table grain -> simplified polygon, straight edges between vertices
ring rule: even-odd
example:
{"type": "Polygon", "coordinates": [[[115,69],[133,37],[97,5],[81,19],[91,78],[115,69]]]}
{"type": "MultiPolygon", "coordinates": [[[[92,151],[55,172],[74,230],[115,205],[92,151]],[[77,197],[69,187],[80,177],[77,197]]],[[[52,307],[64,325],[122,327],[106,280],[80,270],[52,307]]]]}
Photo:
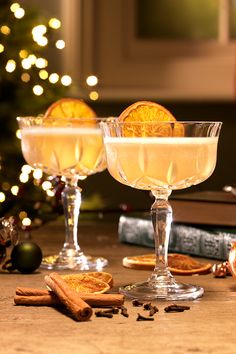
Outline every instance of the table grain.
{"type": "MultiPolygon", "coordinates": [[[[177,276],[178,280],[203,286],[205,290],[204,296],[200,299],[193,301],[187,301],[183,303],[190,306],[190,310],[182,313],[164,313],[164,307],[171,303],[164,301],[152,301],[160,308],[153,321],[136,321],[138,311],[143,313],[142,309],[133,306],[130,300],[126,299],[125,305],[128,309],[129,314],[128,318],[115,314],[112,319],[92,317],[89,322],[77,322],[64,314],[60,310],[49,307],[37,307],[15,306],[13,300],[16,286],[33,287],[44,287],[44,276],[51,271],[40,269],[34,273],[26,275],[16,272],[10,273],[0,272],[0,328],[1,338],[0,353],[8,354],[19,353],[42,354],[46,353],[57,354],[124,354],[149,353],[174,354],[197,353],[232,354],[236,353],[236,337],[233,332],[236,325],[236,280],[231,277],[216,279],[212,274],[197,276],[177,276]]],[[[122,257],[130,255],[141,254],[150,252],[148,248],[118,243],[118,217],[111,217],[105,216],[101,218],[81,217],[79,224],[79,242],[86,254],[108,257],[109,265],[104,270],[112,273],[114,280],[114,292],[118,291],[119,287],[130,282],[145,280],[150,275],[148,271],[125,269],[122,265],[122,257]]],[[[62,217],[32,232],[32,240],[39,244],[45,255],[57,253],[62,246],[64,239],[64,221],[62,217]]],[[[61,274],[72,273],[67,271],[60,271],[61,274]]]]}

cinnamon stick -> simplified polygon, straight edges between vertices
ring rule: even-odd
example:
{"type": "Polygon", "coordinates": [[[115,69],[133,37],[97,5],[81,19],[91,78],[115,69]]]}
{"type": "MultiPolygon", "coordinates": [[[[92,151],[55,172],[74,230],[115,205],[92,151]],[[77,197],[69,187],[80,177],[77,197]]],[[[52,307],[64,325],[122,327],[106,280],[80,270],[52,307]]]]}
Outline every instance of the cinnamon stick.
{"type": "Polygon", "coordinates": [[[35,306],[57,306],[61,305],[61,303],[59,299],[55,296],[54,297],[50,294],[46,295],[15,295],[14,298],[14,302],[16,305],[35,306]]]}
{"type": "Polygon", "coordinates": [[[65,306],[74,318],[79,321],[84,321],[89,320],[92,315],[92,309],[85,301],[81,299],[76,291],[70,288],[66,283],[60,276],[59,274],[55,273],[50,274],[45,276],[45,282],[53,292],[58,298],[65,306]]]}
{"type": "MultiPolygon", "coordinates": [[[[57,296],[51,291],[44,289],[31,288],[21,287],[16,287],[16,294],[14,298],[15,305],[42,306],[54,306],[61,305],[61,303],[57,296]]],[[[91,293],[87,294],[80,293],[79,297],[92,307],[104,307],[113,306],[120,307],[124,302],[124,295],[118,294],[95,294],[91,293]]]]}

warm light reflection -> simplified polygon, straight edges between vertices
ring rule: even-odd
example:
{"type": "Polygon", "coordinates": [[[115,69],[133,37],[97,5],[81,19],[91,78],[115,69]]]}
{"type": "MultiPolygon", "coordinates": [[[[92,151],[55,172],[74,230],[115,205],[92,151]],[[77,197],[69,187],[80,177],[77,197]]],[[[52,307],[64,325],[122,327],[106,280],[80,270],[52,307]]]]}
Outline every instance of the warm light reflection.
{"type": "Polygon", "coordinates": [[[21,169],[22,173],[30,174],[32,170],[32,167],[30,165],[26,164],[24,165],[23,165],[21,169]]]}
{"type": "Polygon", "coordinates": [[[41,179],[43,175],[43,173],[41,169],[35,169],[33,172],[33,177],[36,179],[41,179]]]}
{"type": "Polygon", "coordinates": [[[43,36],[39,38],[38,37],[37,41],[36,41],[39,46],[46,46],[48,44],[48,40],[47,37],[43,36]]]}
{"type": "Polygon", "coordinates": [[[3,182],[2,184],[2,188],[5,192],[6,191],[10,189],[10,184],[7,182],[3,182]]]}
{"type": "Polygon", "coordinates": [[[24,49],[20,50],[19,54],[20,58],[24,59],[28,57],[28,51],[24,49]]]}
{"type": "Polygon", "coordinates": [[[1,203],[5,201],[6,197],[4,193],[2,192],[0,192],[0,201],[1,203]]]}
{"type": "Polygon", "coordinates": [[[32,30],[32,35],[35,41],[36,40],[37,42],[37,38],[38,38],[44,35],[47,31],[47,27],[44,25],[39,25],[35,26],[32,30]]]}
{"type": "Polygon", "coordinates": [[[57,40],[56,45],[55,43],[56,48],[60,49],[64,49],[65,47],[65,41],[63,40],[57,40]]]}
{"type": "Polygon", "coordinates": [[[49,75],[47,71],[45,70],[40,70],[39,72],[39,76],[42,80],[46,80],[47,79],[49,75]]]}
{"type": "Polygon", "coordinates": [[[22,81],[27,83],[28,82],[29,82],[31,77],[30,76],[28,73],[24,73],[21,75],[21,79],[22,81]]]}
{"type": "Polygon", "coordinates": [[[61,77],[61,81],[62,85],[67,86],[71,85],[72,81],[72,78],[68,75],[64,75],[61,77]]]}
{"type": "Polygon", "coordinates": [[[95,101],[96,100],[99,98],[99,95],[97,91],[91,91],[89,94],[90,99],[95,101]]]}
{"type": "Polygon", "coordinates": [[[50,197],[54,197],[55,195],[55,194],[52,190],[48,189],[47,191],[46,189],[46,194],[50,197]]]}
{"type": "Polygon", "coordinates": [[[16,9],[14,13],[14,16],[18,19],[19,19],[23,18],[25,14],[25,10],[22,8],[20,7],[16,9]]]}
{"type": "Polygon", "coordinates": [[[92,75],[91,75],[87,77],[86,82],[88,86],[96,86],[98,82],[98,78],[96,76],[92,75]]]}
{"type": "Polygon", "coordinates": [[[20,220],[21,220],[27,217],[28,215],[25,211],[21,211],[19,214],[19,216],[20,220]]]}
{"type": "Polygon", "coordinates": [[[37,68],[42,68],[40,69],[47,67],[48,63],[48,61],[44,58],[37,58],[35,64],[37,68]]]}
{"type": "Polygon", "coordinates": [[[20,129],[17,129],[16,133],[16,137],[19,139],[21,139],[21,133],[20,129]]]}
{"type": "Polygon", "coordinates": [[[44,181],[42,184],[42,189],[46,191],[47,190],[51,188],[52,188],[52,183],[49,181],[44,181]]]}
{"type": "Polygon", "coordinates": [[[11,3],[10,9],[13,13],[14,12],[19,8],[20,8],[20,7],[19,3],[13,3],[12,5],[11,3]]]}
{"type": "Polygon", "coordinates": [[[57,83],[59,79],[59,75],[57,73],[54,73],[50,74],[49,78],[49,82],[55,84],[53,83],[57,83]]]}
{"type": "Polygon", "coordinates": [[[35,55],[34,54],[30,54],[28,57],[28,58],[33,66],[34,63],[35,64],[37,59],[35,55]]]}
{"type": "Polygon", "coordinates": [[[6,25],[4,25],[0,27],[0,29],[1,33],[5,35],[9,35],[11,31],[9,27],[6,25]]]}
{"type": "Polygon", "coordinates": [[[38,96],[42,95],[44,91],[43,87],[40,85],[35,85],[32,90],[33,90],[33,93],[38,96]]]}
{"type": "Polygon", "coordinates": [[[22,221],[22,225],[25,226],[30,226],[31,224],[31,219],[27,217],[28,218],[24,218],[22,221]]]}
{"type": "Polygon", "coordinates": [[[59,20],[56,18],[51,18],[48,23],[51,28],[55,29],[59,29],[61,27],[61,23],[60,20],[59,20]]]}
{"type": "Polygon", "coordinates": [[[32,65],[30,59],[28,58],[26,58],[22,60],[21,63],[22,67],[26,70],[30,69],[32,65]]]}
{"type": "Polygon", "coordinates": [[[19,180],[23,183],[24,183],[28,182],[29,178],[29,175],[25,173],[21,173],[19,177],[19,180]]]}
{"type": "Polygon", "coordinates": [[[8,60],[8,61],[5,67],[7,72],[11,73],[12,72],[15,70],[16,66],[16,62],[12,59],[8,60]]]}
{"type": "Polygon", "coordinates": [[[11,187],[11,193],[16,196],[17,196],[19,191],[19,187],[16,185],[15,185],[11,187]]]}

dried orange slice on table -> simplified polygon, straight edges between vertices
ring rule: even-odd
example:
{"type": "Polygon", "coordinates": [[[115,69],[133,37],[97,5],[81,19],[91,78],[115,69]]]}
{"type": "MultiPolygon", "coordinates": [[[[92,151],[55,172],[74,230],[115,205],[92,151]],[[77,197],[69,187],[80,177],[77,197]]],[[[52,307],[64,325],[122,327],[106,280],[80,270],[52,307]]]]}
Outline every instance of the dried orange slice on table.
{"type": "MultiPolygon", "coordinates": [[[[95,118],[96,114],[91,107],[82,100],[81,99],[73,98],[62,98],[55,102],[50,105],[45,114],[44,117],[52,119],[50,121],[52,125],[59,123],[61,124],[63,122],[63,118],[70,118],[75,119],[75,126],[76,124],[76,118],[95,118]]],[[[95,125],[95,120],[91,119],[91,123],[95,125]]],[[[80,124],[81,126],[81,122],[80,120],[80,124]]]]}
{"type": "Polygon", "coordinates": [[[110,273],[101,271],[96,271],[98,272],[93,272],[85,273],[88,275],[94,277],[103,281],[107,283],[110,287],[110,289],[113,285],[113,277],[110,273]]]}
{"type": "Polygon", "coordinates": [[[184,128],[181,123],[177,123],[175,117],[173,116],[171,112],[161,105],[154,102],[148,101],[139,101],[134,103],[128,107],[122,112],[118,118],[119,122],[125,122],[124,133],[125,136],[168,136],[184,136],[184,128]],[[148,122],[152,123],[161,122],[155,125],[141,124],[148,122]],[[163,122],[176,122],[175,124],[167,124],[163,122]],[[138,122],[138,124],[132,124],[138,122]]]}
{"type": "MultiPolygon", "coordinates": [[[[208,263],[201,262],[187,255],[173,253],[168,255],[168,259],[169,269],[172,274],[183,275],[203,274],[208,273],[211,271],[212,264],[208,263]]],[[[125,267],[134,269],[153,270],[155,265],[155,254],[144,254],[146,255],[128,256],[123,259],[123,266],[125,267]]]]}
{"type": "Polygon", "coordinates": [[[111,274],[110,273],[102,272],[87,272],[85,273],[79,273],[63,275],[62,277],[69,287],[75,290],[80,293],[94,293],[98,294],[100,293],[104,293],[110,289],[113,285],[113,278],[111,274]]]}

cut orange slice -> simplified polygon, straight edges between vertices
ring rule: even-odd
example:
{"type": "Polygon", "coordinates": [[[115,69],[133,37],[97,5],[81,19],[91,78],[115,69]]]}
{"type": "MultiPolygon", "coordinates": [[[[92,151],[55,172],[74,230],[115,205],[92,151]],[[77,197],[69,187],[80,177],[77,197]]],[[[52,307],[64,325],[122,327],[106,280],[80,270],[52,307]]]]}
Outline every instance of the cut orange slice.
{"type": "Polygon", "coordinates": [[[88,272],[83,274],[85,274],[93,277],[97,279],[99,279],[107,283],[110,287],[110,289],[113,285],[113,277],[110,273],[106,272],[99,271],[95,272],[88,272]]]}
{"type": "Polygon", "coordinates": [[[156,121],[176,121],[176,120],[172,114],[164,107],[159,104],[149,101],[139,101],[135,103],[134,103],[128,107],[121,113],[119,117],[118,116],[119,121],[128,122],[138,122],[136,121],[142,122],[151,121],[149,122],[156,121]]]}
{"type": "Polygon", "coordinates": [[[119,121],[125,123],[123,130],[125,136],[153,136],[157,137],[159,136],[163,137],[174,136],[184,136],[184,129],[181,123],[170,124],[162,123],[163,122],[176,122],[175,117],[164,107],[154,102],[148,101],[139,101],[134,103],[128,107],[122,112],[118,118],[119,121]],[[158,122],[160,123],[154,125],[154,123],[158,122]]]}
{"type": "MultiPolygon", "coordinates": [[[[200,262],[187,255],[177,254],[173,253],[168,255],[168,259],[169,269],[172,274],[182,275],[205,274],[211,271],[212,264],[200,262]]],[[[128,268],[139,269],[144,269],[153,270],[155,265],[155,254],[146,254],[144,255],[131,256],[123,258],[123,266],[128,268]]]]}
{"type": "Polygon", "coordinates": [[[110,285],[97,276],[97,277],[92,276],[87,274],[90,274],[88,273],[81,273],[77,274],[70,274],[64,275],[62,276],[63,280],[67,283],[69,287],[73,289],[79,293],[94,293],[98,294],[100,293],[104,293],[110,289],[110,285]]]}
{"type": "Polygon", "coordinates": [[[87,124],[86,118],[90,120],[90,124],[94,125],[96,121],[90,118],[96,118],[96,114],[91,107],[82,100],[74,98],[63,98],[55,102],[50,105],[45,114],[44,117],[50,118],[50,125],[55,125],[64,123],[63,118],[73,118],[73,125],[81,125],[81,119],[80,122],[76,121],[76,118],[85,118],[86,124],[87,124]]]}

